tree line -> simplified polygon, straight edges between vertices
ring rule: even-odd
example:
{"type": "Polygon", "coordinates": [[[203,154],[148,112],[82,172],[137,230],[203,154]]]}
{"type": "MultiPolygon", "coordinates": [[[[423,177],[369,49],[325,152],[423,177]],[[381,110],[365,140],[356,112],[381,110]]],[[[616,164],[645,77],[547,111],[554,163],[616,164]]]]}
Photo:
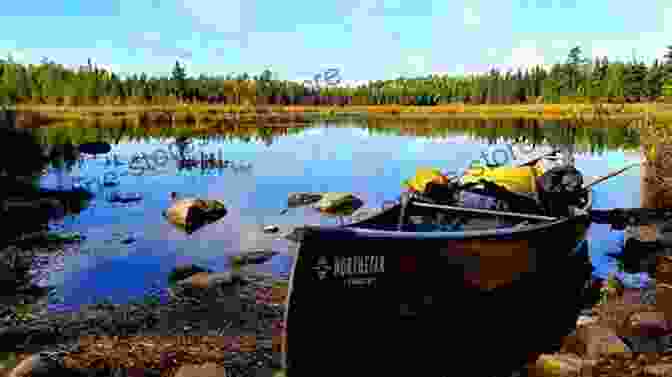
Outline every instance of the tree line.
{"type": "Polygon", "coordinates": [[[252,77],[246,73],[236,75],[188,77],[184,66],[176,62],[170,76],[151,77],[144,73],[124,77],[92,64],[90,58],[87,65],[76,68],[69,68],[44,58],[40,64],[18,64],[10,58],[0,61],[0,104],[41,104],[74,106],[91,105],[172,105],[181,103],[198,104],[226,104],[246,106],[263,105],[410,105],[429,106],[456,103],[487,104],[547,103],[577,102],[582,99],[598,97],[630,102],[652,101],[661,96],[672,96],[672,46],[668,46],[665,56],[649,65],[635,58],[628,62],[610,61],[606,56],[591,60],[584,57],[580,47],[572,47],[565,62],[553,64],[549,69],[539,66],[523,69],[502,71],[495,68],[486,73],[463,76],[439,75],[374,81],[354,87],[318,86],[291,81],[274,79],[270,69],[252,77]]]}

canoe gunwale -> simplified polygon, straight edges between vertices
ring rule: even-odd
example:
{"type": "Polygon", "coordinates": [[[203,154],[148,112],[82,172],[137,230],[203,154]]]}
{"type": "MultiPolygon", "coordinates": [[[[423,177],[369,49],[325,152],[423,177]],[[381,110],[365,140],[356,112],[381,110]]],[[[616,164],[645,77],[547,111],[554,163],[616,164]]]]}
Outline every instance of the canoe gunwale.
{"type": "MultiPolygon", "coordinates": [[[[446,232],[406,232],[390,230],[367,229],[366,227],[378,223],[383,222],[399,213],[400,203],[377,214],[357,222],[341,226],[314,226],[309,225],[299,228],[313,234],[304,239],[299,232],[299,245],[296,259],[292,265],[286,302],[287,308],[283,317],[286,324],[285,337],[281,343],[281,365],[286,369],[292,367],[289,362],[297,357],[289,357],[289,339],[299,339],[299,352],[305,348],[300,345],[307,342],[313,345],[314,341],[309,334],[298,332],[298,337],[289,334],[289,329],[295,326],[289,318],[297,315],[291,304],[296,292],[297,276],[306,276],[306,261],[299,269],[299,259],[302,252],[308,259],[314,258],[316,254],[303,249],[324,241],[329,245],[329,238],[347,241],[361,239],[387,239],[394,246],[394,240],[434,240],[433,245],[441,244],[441,240],[462,241],[490,239],[495,243],[499,240],[507,239],[518,240],[526,238],[541,231],[545,233],[554,232],[554,227],[573,232],[573,224],[581,224],[590,225],[589,211],[592,206],[592,192],[589,193],[584,207],[576,210],[574,216],[562,218],[554,221],[544,221],[523,226],[496,229],[446,232]]],[[[480,289],[479,295],[487,301],[503,294],[507,297],[527,296],[528,291],[520,287],[529,287],[530,283],[517,282],[495,287],[490,290],[480,289]]],[[[583,255],[574,251],[566,253],[542,253],[554,261],[574,261],[583,255]]],[[[544,340],[544,344],[549,343],[545,340],[560,338],[559,329],[553,328],[553,332],[538,338],[544,340]]],[[[564,294],[569,291],[563,298],[576,296],[572,288],[568,288],[564,283],[556,286],[563,287],[560,291],[564,294]]],[[[585,233],[577,235],[575,251],[581,244],[585,248],[585,233]]],[[[578,309],[576,309],[576,316],[563,313],[563,319],[575,323],[578,316],[578,309]]],[[[577,280],[571,287],[586,285],[577,275],[577,280]]],[[[358,250],[341,250],[343,255],[351,255],[358,250]]],[[[318,254],[325,255],[334,250],[318,250],[318,254]]],[[[520,351],[511,351],[511,355],[524,354],[520,351]]],[[[430,249],[428,253],[418,252],[419,256],[431,254],[430,249]]],[[[552,270],[562,270],[553,265],[552,270]]],[[[537,336],[530,339],[538,342],[537,336]]],[[[526,274],[529,278],[533,274],[526,274]]],[[[355,307],[353,311],[359,310],[355,307]]],[[[488,373],[491,375],[499,373],[488,373]]]]}
{"type": "Polygon", "coordinates": [[[571,221],[576,222],[589,222],[589,211],[592,207],[592,190],[588,194],[588,199],[584,207],[576,210],[576,215],[569,217],[559,218],[558,220],[527,225],[520,227],[512,227],[486,230],[448,231],[416,232],[409,232],[388,230],[372,229],[368,228],[366,223],[377,217],[382,216],[388,213],[399,211],[400,203],[373,216],[354,223],[341,226],[307,225],[297,228],[297,230],[316,231],[333,233],[350,234],[355,238],[386,238],[405,239],[409,238],[420,239],[457,239],[490,238],[490,237],[499,238],[511,236],[522,236],[527,233],[539,231],[558,226],[571,221]]]}

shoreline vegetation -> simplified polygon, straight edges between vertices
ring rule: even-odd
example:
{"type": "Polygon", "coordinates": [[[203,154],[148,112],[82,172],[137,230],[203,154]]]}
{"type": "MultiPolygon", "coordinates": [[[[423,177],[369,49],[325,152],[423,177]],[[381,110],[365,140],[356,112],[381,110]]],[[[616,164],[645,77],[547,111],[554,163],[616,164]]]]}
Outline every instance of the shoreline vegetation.
{"type": "Polygon", "coordinates": [[[317,116],[360,115],[372,116],[489,118],[514,117],[557,120],[584,117],[627,118],[645,112],[659,118],[672,119],[672,45],[667,47],[664,57],[648,65],[634,56],[631,61],[610,60],[606,57],[585,58],[580,47],[572,47],[565,60],[547,67],[537,66],[506,71],[494,68],[486,72],[466,75],[432,74],[424,76],[369,81],[359,85],[342,85],[339,69],[332,69],[330,75],[316,75],[314,80],[301,82],[280,79],[268,68],[257,75],[240,74],[188,76],[185,64],[176,61],[169,75],[150,76],[145,73],[128,75],[112,72],[91,63],[77,67],[67,67],[44,58],[39,64],[24,64],[0,59],[0,107],[39,114],[34,119],[131,118],[140,120],[206,122],[210,120],[240,123],[306,122],[317,116]]]}
{"type": "MultiPolygon", "coordinates": [[[[36,133],[45,140],[75,141],[96,140],[106,137],[103,125],[109,120],[119,120],[116,139],[136,130],[172,133],[185,131],[171,124],[188,124],[192,133],[223,133],[224,126],[233,125],[239,134],[246,124],[259,136],[271,141],[274,133],[298,132],[299,126],[285,130],[292,121],[303,125],[318,117],[364,116],[384,131],[383,123],[401,125],[393,132],[405,131],[403,124],[413,123],[413,132],[417,133],[425,118],[488,119],[495,125],[503,118],[531,119],[519,122],[533,138],[536,120],[643,119],[641,128],[672,119],[672,49],[670,45],[665,61],[648,66],[635,60],[625,63],[599,58],[593,63],[581,56],[580,48],[572,48],[566,63],[556,64],[549,69],[538,67],[516,72],[491,71],[483,74],[466,76],[432,75],[425,77],[378,81],[356,87],[317,87],[300,83],[271,79],[272,73],[266,70],[260,76],[188,77],[183,66],[177,62],[171,76],[150,78],[143,74],[123,78],[91,64],[77,68],[68,68],[45,59],[38,65],[26,65],[0,60],[0,122],[27,128],[62,123],[75,125],[67,129],[45,127],[36,133]],[[1,109],[16,110],[15,114],[5,114],[1,109]],[[387,119],[410,119],[392,123],[387,119]],[[267,133],[265,127],[279,124],[267,133]]],[[[135,363],[149,359],[136,343],[124,349],[131,328],[142,329],[145,324],[165,340],[167,335],[197,335],[197,330],[226,331],[233,335],[252,333],[268,338],[275,334],[268,313],[280,319],[283,307],[269,305],[258,291],[272,282],[260,278],[231,299],[249,309],[249,316],[233,309],[223,328],[205,328],[213,321],[203,321],[200,314],[188,317],[206,307],[221,317],[221,307],[209,302],[199,305],[173,297],[174,309],[159,302],[113,306],[99,312],[100,323],[89,321],[87,307],[75,312],[85,321],[73,320],[71,316],[53,314],[26,320],[19,327],[13,319],[0,327],[8,336],[5,341],[8,350],[17,351],[21,342],[26,345],[40,341],[65,344],[63,339],[56,339],[52,331],[79,335],[87,342],[84,333],[122,335],[112,341],[98,339],[102,346],[117,347],[125,353],[118,358],[111,352],[89,347],[88,352],[76,353],[80,365],[119,363],[123,356],[135,363]],[[128,358],[128,348],[141,350],[138,357],[128,358]],[[45,330],[41,337],[30,326],[37,323],[45,330]],[[47,317],[55,320],[42,326],[47,317]],[[145,309],[152,304],[156,310],[145,309]]],[[[233,377],[255,375],[255,366],[272,367],[279,353],[271,340],[271,348],[259,341],[259,352],[240,352],[235,360],[227,359],[228,374],[233,377]]],[[[652,132],[642,140],[628,129],[629,122],[604,122],[612,127],[601,143],[654,146],[671,135],[652,132]]],[[[24,173],[39,172],[42,166],[26,166],[27,162],[9,154],[0,170],[0,176],[14,178],[24,173]]],[[[61,162],[73,150],[58,146],[50,155],[61,162]]],[[[180,345],[174,350],[184,362],[194,362],[191,356],[184,358],[189,345],[180,345]]],[[[572,137],[592,142],[585,126],[572,137]]],[[[472,133],[485,136],[487,129],[478,125],[472,133]]],[[[519,129],[512,127],[502,132],[518,137],[519,129]]],[[[15,136],[5,141],[22,147],[15,136]]],[[[433,132],[443,132],[440,127],[425,127],[433,132]]],[[[567,129],[562,127],[556,136],[559,140],[567,129]]],[[[7,258],[17,259],[5,250],[7,258]]]]}
{"type": "Polygon", "coordinates": [[[373,118],[432,118],[569,120],[578,119],[586,120],[642,119],[647,114],[654,117],[659,121],[672,121],[672,104],[661,102],[623,104],[595,104],[578,102],[562,104],[548,104],[484,105],[456,104],[429,106],[403,106],[399,105],[353,106],[281,106],[275,105],[253,106],[192,104],[142,106],[106,105],[72,106],[38,105],[29,104],[8,106],[6,110],[14,110],[18,113],[16,121],[18,126],[41,126],[57,122],[65,122],[73,120],[130,121],[142,124],[149,123],[167,124],[182,123],[206,127],[214,125],[245,124],[304,124],[316,119],[344,116],[363,116],[373,118]]]}

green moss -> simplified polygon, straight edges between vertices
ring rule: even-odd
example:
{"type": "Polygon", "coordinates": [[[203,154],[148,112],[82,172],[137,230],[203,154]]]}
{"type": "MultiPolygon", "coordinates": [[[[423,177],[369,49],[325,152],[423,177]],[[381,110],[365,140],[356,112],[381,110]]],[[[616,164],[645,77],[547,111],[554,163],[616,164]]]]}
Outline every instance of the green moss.
{"type": "Polygon", "coordinates": [[[276,281],[273,283],[273,287],[278,288],[288,288],[289,286],[289,281],[282,280],[280,281],[276,281]]]}
{"type": "Polygon", "coordinates": [[[12,352],[0,352],[0,368],[11,370],[18,364],[18,359],[17,361],[16,353],[12,352]]]}

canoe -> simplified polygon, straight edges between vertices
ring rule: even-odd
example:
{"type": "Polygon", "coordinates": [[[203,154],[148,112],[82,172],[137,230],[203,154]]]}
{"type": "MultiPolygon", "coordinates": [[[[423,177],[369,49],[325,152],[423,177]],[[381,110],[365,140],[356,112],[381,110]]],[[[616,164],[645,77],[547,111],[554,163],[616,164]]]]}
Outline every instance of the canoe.
{"type": "Polygon", "coordinates": [[[405,208],[409,221],[397,232],[397,226],[402,210],[400,203],[361,221],[343,226],[306,226],[298,229],[298,249],[291,275],[286,315],[286,331],[283,343],[283,363],[288,376],[315,375],[343,376],[398,375],[427,375],[446,376],[459,369],[469,376],[503,376],[524,365],[530,356],[553,351],[556,344],[574,328],[591,284],[592,267],[588,253],[586,234],[590,224],[588,210],[592,203],[592,194],[587,194],[581,206],[570,217],[558,218],[531,216],[524,221],[513,216],[493,216],[490,212],[466,213],[428,207],[425,203],[413,203],[405,208]],[[438,218],[440,212],[447,219],[467,218],[460,231],[418,231],[414,220],[438,218]]]}

